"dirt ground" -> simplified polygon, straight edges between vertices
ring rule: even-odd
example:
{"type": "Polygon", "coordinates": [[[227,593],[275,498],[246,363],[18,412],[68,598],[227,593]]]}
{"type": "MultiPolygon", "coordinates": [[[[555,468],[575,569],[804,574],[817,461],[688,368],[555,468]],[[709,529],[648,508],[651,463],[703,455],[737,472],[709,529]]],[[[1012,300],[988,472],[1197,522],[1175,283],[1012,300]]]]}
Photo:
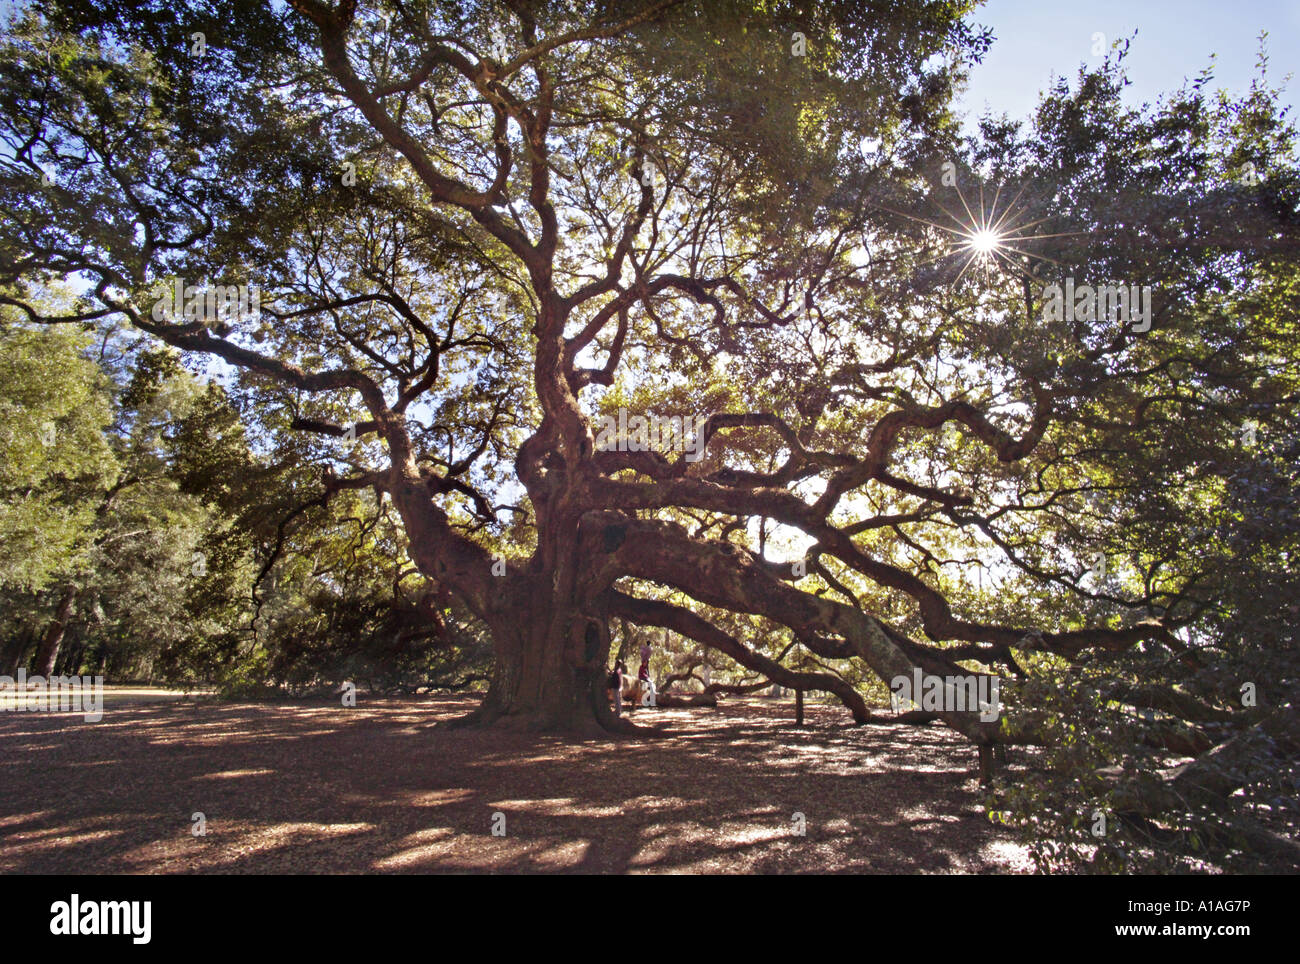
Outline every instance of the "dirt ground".
{"type": "Polygon", "coordinates": [[[982,814],[973,748],[944,728],[848,727],[843,709],[809,706],[806,727],[795,727],[789,701],[731,700],[720,709],[640,710],[636,717],[669,730],[662,739],[570,742],[549,736],[433,728],[473,708],[473,698],[361,699],[356,708],[317,704],[227,704],[203,701],[112,706],[97,724],[73,714],[0,713],[0,873],[725,872],[983,873],[1025,871],[1024,852],[982,814]],[[196,813],[202,813],[207,834],[194,836],[196,813]]]}

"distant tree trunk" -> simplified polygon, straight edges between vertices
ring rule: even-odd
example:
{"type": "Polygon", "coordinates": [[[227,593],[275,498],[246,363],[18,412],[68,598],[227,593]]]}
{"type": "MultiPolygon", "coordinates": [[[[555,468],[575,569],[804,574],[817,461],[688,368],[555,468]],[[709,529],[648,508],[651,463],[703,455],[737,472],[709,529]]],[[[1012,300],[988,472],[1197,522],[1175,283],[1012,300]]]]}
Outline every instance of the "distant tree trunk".
{"type": "Polygon", "coordinates": [[[980,783],[985,786],[989,785],[997,766],[993,744],[982,743],[978,745],[978,766],[980,783]]]}
{"type": "Polygon", "coordinates": [[[72,611],[76,590],[74,586],[70,585],[65,588],[57,607],[54,618],[49,626],[33,660],[31,675],[49,676],[52,672],[57,656],[65,634],[67,624],[72,611]]]}
{"type": "Polygon", "coordinates": [[[796,724],[801,727],[804,723],[804,693],[803,689],[796,689],[796,724]]]}

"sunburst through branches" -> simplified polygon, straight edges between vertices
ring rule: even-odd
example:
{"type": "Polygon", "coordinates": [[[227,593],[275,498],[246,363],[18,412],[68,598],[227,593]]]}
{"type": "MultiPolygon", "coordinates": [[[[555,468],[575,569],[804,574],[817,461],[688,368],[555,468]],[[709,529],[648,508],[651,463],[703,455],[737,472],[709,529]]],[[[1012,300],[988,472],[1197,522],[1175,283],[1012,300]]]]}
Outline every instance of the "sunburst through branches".
{"type": "Polygon", "coordinates": [[[1009,203],[1003,201],[1001,184],[996,189],[990,202],[982,183],[977,198],[967,199],[959,186],[953,185],[962,209],[956,212],[935,200],[935,205],[951,223],[947,223],[899,211],[890,211],[946,233],[946,243],[941,251],[920,263],[931,263],[956,256],[965,259],[953,284],[959,283],[969,270],[983,268],[1006,272],[1041,283],[1033,268],[1039,262],[1061,263],[1041,252],[1036,243],[1044,240],[1079,235],[1081,231],[1044,233],[1037,230],[1050,216],[1028,219],[1029,210],[1019,204],[1027,188],[1023,185],[1009,203]]]}

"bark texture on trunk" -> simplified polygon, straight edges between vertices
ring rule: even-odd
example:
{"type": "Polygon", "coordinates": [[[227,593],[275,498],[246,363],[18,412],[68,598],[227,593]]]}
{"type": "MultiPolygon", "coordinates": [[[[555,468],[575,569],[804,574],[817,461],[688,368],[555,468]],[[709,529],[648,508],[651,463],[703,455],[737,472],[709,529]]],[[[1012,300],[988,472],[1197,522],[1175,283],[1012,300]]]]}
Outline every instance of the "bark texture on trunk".
{"type": "Polygon", "coordinates": [[[455,723],[459,726],[485,726],[528,731],[555,731],[602,738],[612,733],[644,732],[628,721],[615,716],[608,705],[607,674],[609,639],[607,623],[600,617],[577,612],[549,610],[538,607],[521,607],[491,623],[495,655],[494,667],[483,703],[471,714],[455,723]]]}

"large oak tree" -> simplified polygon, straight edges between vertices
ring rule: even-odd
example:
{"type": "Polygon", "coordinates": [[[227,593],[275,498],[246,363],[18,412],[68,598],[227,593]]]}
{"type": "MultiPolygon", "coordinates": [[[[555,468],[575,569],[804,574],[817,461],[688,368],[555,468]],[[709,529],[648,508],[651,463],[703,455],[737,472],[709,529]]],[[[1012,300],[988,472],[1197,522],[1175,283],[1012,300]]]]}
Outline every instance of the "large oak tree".
{"type": "MultiPolygon", "coordinates": [[[[496,667],[476,722],[585,731],[626,728],[605,706],[605,668],[614,623],[667,628],[785,687],[836,694],[860,723],[870,719],[863,678],[992,671],[1024,679],[1040,659],[1074,663],[1093,653],[1187,653],[1233,566],[1188,520],[1225,504],[1215,473],[1239,454],[1238,433],[1275,440],[1295,407],[1295,177],[1283,164],[1291,143],[1263,92],[1243,105],[1216,104],[1195,90],[1152,114],[1122,109],[1113,65],[1047,97],[1032,134],[992,121],[964,148],[949,104],[961,71],[988,43],[958,2],[755,3],[670,0],[590,3],[292,2],[286,7],[238,2],[179,4],[160,10],[61,1],[13,26],[0,91],[4,139],[0,256],[7,301],[52,324],[120,316],[178,349],[219,359],[288,431],[308,434],[324,493],[374,487],[401,514],[415,564],[490,628],[496,667]],[[1150,330],[1108,318],[1053,319],[1043,311],[1045,285],[1067,279],[1152,287],[1150,330]],[[639,442],[599,446],[602,423],[622,411],[635,417],[701,418],[705,456],[639,442]],[[256,284],[261,313],[219,318],[154,310],[175,283],[256,284]],[[42,315],[29,295],[56,277],[84,285],[82,308],[61,318],[42,315]]],[[[1008,724],[943,710],[939,718],[981,744],[1043,737],[1031,712],[1008,724]]],[[[1186,709],[1169,691],[1139,694],[1116,695],[1186,709]]]]}

